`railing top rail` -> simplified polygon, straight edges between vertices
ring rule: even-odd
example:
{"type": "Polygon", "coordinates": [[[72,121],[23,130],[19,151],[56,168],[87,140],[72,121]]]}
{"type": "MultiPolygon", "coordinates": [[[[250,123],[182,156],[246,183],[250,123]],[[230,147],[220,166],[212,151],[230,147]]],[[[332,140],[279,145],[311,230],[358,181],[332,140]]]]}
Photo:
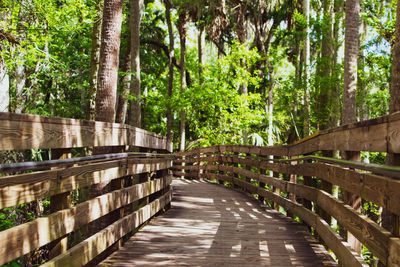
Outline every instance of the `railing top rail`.
{"type": "Polygon", "coordinates": [[[165,136],[161,136],[146,130],[124,124],[82,120],[65,118],[47,117],[35,115],[8,113],[0,112],[0,150],[14,150],[37,149],[60,148],[69,148],[91,146],[124,146],[128,145],[163,150],[171,151],[171,144],[167,144],[167,140],[165,136]]]}
{"type": "Polygon", "coordinates": [[[188,156],[200,153],[232,152],[256,154],[260,156],[297,156],[323,150],[360,151],[396,153],[400,153],[400,112],[399,112],[373,119],[346,125],[324,131],[318,132],[292,144],[277,146],[257,146],[238,145],[234,146],[230,145],[220,145],[206,148],[202,148],[184,152],[177,153],[178,156],[188,156]]]}

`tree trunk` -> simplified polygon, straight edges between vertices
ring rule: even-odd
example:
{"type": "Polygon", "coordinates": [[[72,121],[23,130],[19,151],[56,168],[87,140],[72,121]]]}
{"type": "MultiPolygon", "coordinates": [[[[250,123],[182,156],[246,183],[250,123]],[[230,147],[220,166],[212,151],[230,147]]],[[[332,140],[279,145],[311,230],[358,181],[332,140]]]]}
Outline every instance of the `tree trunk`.
{"type": "Polygon", "coordinates": [[[0,112],[9,112],[9,103],[10,99],[9,94],[9,76],[7,72],[7,70],[5,66],[2,66],[2,63],[0,63],[0,112]]]}
{"type": "MultiPolygon", "coordinates": [[[[181,9],[181,12],[179,16],[178,27],[179,34],[180,38],[180,50],[181,48],[180,55],[180,67],[181,65],[180,74],[180,78],[181,90],[183,93],[186,89],[186,47],[187,19],[187,15],[185,11],[181,9]]],[[[185,112],[183,108],[180,114],[180,151],[184,151],[185,149],[185,118],[185,112]]]]}
{"type": "Polygon", "coordinates": [[[342,88],[340,86],[341,77],[338,66],[342,63],[342,58],[339,52],[342,46],[342,41],[343,35],[341,34],[343,25],[343,16],[342,16],[344,9],[344,5],[343,0],[336,0],[334,6],[335,21],[333,30],[334,40],[334,53],[333,64],[335,73],[334,77],[332,81],[333,85],[331,98],[332,102],[331,107],[332,105],[332,112],[330,116],[331,117],[330,122],[330,127],[333,128],[339,126],[340,122],[340,92],[342,88]]]}
{"type": "MultiPolygon", "coordinates": [[[[359,24],[360,4],[360,0],[348,0],[346,3],[346,14],[345,21],[346,25],[345,34],[345,47],[344,70],[343,106],[342,107],[342,123],[343,125],[356,122],[356,100],[357,78],[357,62],[359,50],[359,24]]],[[[345,203],[352,207],[356,210],[360,210],[361,206],[361,198],[354,194],[347,192],[343,192],[345,203]]],[[[352,234],[348,232],[347,239],[351,247],[360,254],[361,252],[361,244],[352,234]]],[[[354,151],[344,151],[342,154],[342,158],[347,160],[360,161],[360,152],[354,151]]]]}
{"type": "MultiPolygon", "coordinates": [[[[127,48],[125,54],[124,62],[122,63],[121,70],[123,72],[122,76],[120,80],[121,93],[118,97],[118,102],[117,106],[116,119],[115,121],[118,123],[125,123],[126,119],[128,99],[128,96],[130,92],[131,79],[132,75],[130,74],[131,70],[131,35],[129,31],[128,36],[128,41],[127,48]]],[[[130,21],[132,17],[130,15],[130,21]]]]}
{"type": "Polygon", "coordinates": [[[269,72],[269,87],[268,94],[267,111],[269,124],[268,127],[268,133],[267,131],[268,137],[268,146],[272,146],[273,144],[273,104],[274,106],[273,97],[273,93],[274,79],[273,75],[274,75],[273,71],[273,67],[270,62],[271,61],[267,60],[267,65],[269,72]]]}
{"type": "Polygon", "coordinates": [[[86,114],[86,120],[95,120],[95,108],[98,77],[98,73],[100,61],[101,32],[102,28],[102,18],[103,12],[104,0],[96,0],[96,15],[94,19],[93,31],[92,32],[92,48],[91,53],[90,72],[90,76],[89,80],[90,86],[87,99],[86,114]]]}
{"type": "Polygon", "coordinates": [[[143,0],[131,0],[130,12],[131,16],[130,24],[131,34],[131,51],[132,55],[131,60],[131,69],[134,73],[131,80],[131,94],[136,98],[130,102],[129,124],[136,127],[141,127],[141,103],[140,74],[140,27],[142,15],[143,5],[143,0]]]}
{"type": "Polygon", "coordinates": [[[119,56],[120,38],[122,19],[122,8],[123,0],[105,0],[103,14],[102,33],[100,55],[100,60],[98,82],[98,88],[96,96],[96,120],[100,121],[113,122],[115,121],[115,113],[116,93],[118,78],[119,56]]]}
{"type": "MultiPolygon", "coordinates": [[[[16,102],[15,113],[25,113],[26,105],[26,94],[25,89],[24,91],[26,81],[25,68],[24,63],[22,62],[18,62],[15,69],[16,90],[16,102]]],[[[20,55],[21,59],[21,61],[23,61],[23,55],[20,55]]]]}
{"type": "Polygon", "coordinates": [[[322,56],[320,60],[320,66],[321,70],[320,73],[319,94],[319,98],[318,102],[319,106],[319,112],[318,116],[319,130],[326,130],[329,126],[329,120],[331,112],[330,103],[331,105],[331,92],[333,89],[331,77],[332,77],[333,60],[334,56],[333,41],[333,4],[334,0],[324,0],[323,3],[324,13],[323,17],[322,38],[322,56]]]}
{"type": "Polygon", "coordinates": [[[203,74],[202,76],[203,70],[203,38],[204,28],[200,27],[199,29],[198,42],[198,55],[199,73],[199,84],[202,85],[203,83],[203,74]]]}
{"type": "Polygon", "coordinates": [[[356,100],[357,78],[357,60],[359,48],[359,24],[360,0],[348,0],[346,3],[346,16],[345,21],[346,25],[345,32],[345,47],[344,70],[344,81],[343,96],[342,119],[342,124],[347,124],[352,123],[356,121],[356,100]]]}
{"type": "Polygon", "coordinates": [[[304,64],[304,106],[305,110],[304,123],[304,136],[308,136],[310,133],[310,106],[309,102],[310,94],[310,87],[309,83],[310,75],[310,29],[309,24],[310,20],[310,0],[303,0],[303,11],[306,21],[307,25],[305,29],[305,33],[303,50],[304,64]]]}
{"type": "MultiPolygon", "coordinates": [[[[172,27],[171,16],[171,4],[170,0],[164,0],[165,5],[166,9],[166,17],[168,29],[169,39],[169,73],[168,94],[168,99],[171,99],[172,95],[173,87],[173,69],[174,47],[174,39],[172,27]]],[[[167,143],[171,143],[172,141],[172,112],[171,105],[172,104],[168,103],[167,110],[167,143]]]]}

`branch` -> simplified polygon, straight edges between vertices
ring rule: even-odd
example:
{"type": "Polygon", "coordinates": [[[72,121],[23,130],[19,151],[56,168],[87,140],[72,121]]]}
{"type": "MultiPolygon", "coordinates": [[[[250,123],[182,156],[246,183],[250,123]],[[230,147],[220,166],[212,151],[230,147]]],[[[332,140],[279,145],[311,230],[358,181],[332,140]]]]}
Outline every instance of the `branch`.
{"type": "MultiPolygon", "coordinates": [[[[159,48],[164,52],[168,59],[169,57],[169,51],[168,46],[164,44],[157,41],[152,40],[148,39],[144,39],[139,41],[141,42],[139,43],[143,44],[147,44],[152,45],[159,48]]],[[[172,58],[173,64],[174,66],[180,70],[181,68],[181,67],[177,62],[176,58],[174,57],[172,58]]]]}
{"type": "MultiPolygon", "coordinates": [[[[167,57],[168,59],[169,57],[169,51],[168,46],[160,42],[154,40],[148,39],[141,39],[140,42],[142,44],[147,44],[152,45],[162,50],[167,57]]],[[[188,86],[189,88],[191,84],[191,79],[190,74],[187,70],[186,73],[186,82],[188,86]]],[[[177,62],[177,59],[174,57],[173,56],[172,61],[173,65],[178,69],[179,69],[180,71],[181,67],[177,62]]]]}

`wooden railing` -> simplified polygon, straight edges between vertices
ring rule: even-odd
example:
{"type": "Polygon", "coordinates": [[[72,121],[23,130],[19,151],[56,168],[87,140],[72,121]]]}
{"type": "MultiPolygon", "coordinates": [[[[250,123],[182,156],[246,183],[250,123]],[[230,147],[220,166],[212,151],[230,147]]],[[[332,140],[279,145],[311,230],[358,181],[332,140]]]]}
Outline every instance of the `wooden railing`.
{"type": "Polygon", "coordinates": [[[104,253],[118,246],[122,238],[136,229],[157,213],[168,207],[172,197],[170,185],[172,177],[168,170],[172,165],[172,159],[168,154],[171,150],[171,145],[167,143],[166,138],[141,129],[119,124],[86,121],[4,113],[0,113],[0,150],[20,151],[34,149],[51,149],[53,156],[60,153],[70,155],[72,148],[90,147],[95,150],[100,147],[105,151],[118,152],[101,156],[89,156],[67,160],[55,160],[38,163],[21,163],[0,166],[3,175],[0,179],[0,210],[21,205],[26,205],[33,201],[50,200],[50,213],[27,222],[0,232],[0,265],[42,249],[48,252],[44,266],[80,266],[98,261],[104,253]],[[90,191],[92,187],[100,184],[111,184],[106,191],[99,195],[80,199],[81,203],[74,204],[69,197],[83,190],[90,191]],[[72,233],[82,231],[84,236],[71,242],[72,233]]]}
{"type": "Polygon", "coordinates": [[[332,216],[340,226],[357,239],[383,264],[389,266],[400,266],[400,239],[396,229],[391,233],[371,219],[344,203],[332,194],[332,190],[327,190],[314,184],[323,182],[339,186],[342,191],[346,191],[373,203],[392,213],[396,222],[400,213],[400,167],[362,163],[309,155],[322,150],[360,151],[400,153],[400,112],[389,116],[345,126],[319,133],[292,145],[268,147],[222,145],[197,149],[177,154],[174,163],[174,175],[197,179],[202,178],[215,180],[222,184],[241,188],[259,199],[270,203],[271,206],[284,211],[288,216],[297,217],[310,226],[328,248],[332,250],[343,266],[365,266],[366,264],[361,257],[344,238],[331,227],[330,220],[332,216]],[[267,175],[267,171],[271,171],[273,175],[267,175]]]}

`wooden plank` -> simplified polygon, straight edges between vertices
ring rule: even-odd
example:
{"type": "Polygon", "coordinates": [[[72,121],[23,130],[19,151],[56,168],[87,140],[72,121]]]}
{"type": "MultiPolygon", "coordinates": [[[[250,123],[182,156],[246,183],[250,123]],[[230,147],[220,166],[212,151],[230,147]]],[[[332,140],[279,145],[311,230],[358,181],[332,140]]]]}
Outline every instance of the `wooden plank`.
{"type": "Polygon", "coordinates": [[[111,264],[115,266],[207,266],[291,266],[295,265],[310,266],[338,266],[331,258],[323,247],[317,244],[315,239],[307,232],[304,226],[286,218],[277,212],[260,207],[259,203],[237,190],[230,190],[224,187],[205,182],[189,180],[175,179],[173,185],[178,193],[174,198],[171,210],[153,220],[127,242],[123,249],[117,252],[104,262],[104,266],[111,264]]]}
{"type": "MultiPolygon", "coordinates": [[[[390,236],[390,233],[365,216],[362,216],[330,195],[326,192],[310,187],[285,181],[286,185],[285,191],[313,201],[327,212],[334,217],[349,231],[366,246],[370,249],[371,252],[385,263],[388,256],[388,249],[390,236]],[[318,195],[317,199],[314,198],[318,195]]],[[[248,182],[237,179],[234,177],[229,177],[229,179],[239,186],[253,193],[257,193],[273,201],[294,212],[293,207],[290,207],[288,200],[282,200],[278,194],[274,194],[270,192],[264,195],[262,190],[248,182]]],[[[220,176],[219,179],[223,179],[220,176]]]]}
{"type": "Polygon", "coordinates": [[[388,248],[391,235],[389,232],[367,217],[360,214],[348,206],[343,204],[342,202],[336,199],[331,195],[323,191],[319,191],[318,195],[317,204],[333,217],[350,232],[377,257],[386,264],[386,260],[388,256],[388,248]]]}
{"type": "MultiPolygon", "coordinates": [[[[315,214],[298,204],[293,202],[289,199],[285,199],[279,195],[260,188],[253,185],[240,180],[234,178],[234,182],[240,186],[244,187],[248,190],[258,191],[264,197],[275,202],[294,213],[305,221],[310,223],[316,230],[321,237],[328,246],[335,254],[343,265],[351,267],[354,266],[361,266],[366,267],[368,266],[358,254],[351,250],[351,249],[333,229],[324,221],[315,214]]],[[[292,184],[295,186],[300,186],[296,184],[292,184]]]]}
{"type": "Polygon", "coordinates": [[[3,208],[44,198],[52,195],[70,191],[101,182],[107,182],[123,176],[159,170],[168,168],[173,165],[171,160],[153,159],[141,160],[139,161],[147,161],[150,163],[134,163],[140,160],[133,160],[118,160],[68,168],[10,176],[0,178],[0,208],[3,208]]]}
{"type": "MultiPolygon", "coordinates": [[[[244,159],[233,156],[225,156],[223,158],[224,162],[233,162],[241,164],[248,164],[252,166],[270,170],[285,174],[295,173],[304,176],[313,176],[339,186],[345,190],[358,195],[367,200],[375,203],[378,205],[388,209],[395,214],[400,215],[400,202],[398,201],[400,198],[400,180],[398,180],[374,174],[364,173],[333,165],[319,162],[311,163],[304,163],[293,166],[283,162],[275,163],[270,163],[266,161],[262,161],[259,163],[255,160],[244,159]]],[[[257,179],[251,174],[246,174],[241,171],[243,175],[249,175],[250,178],[257,179]]]]}
{"type": "Polygon", "coordinates": [[[144,130],[126,125],[113,123],[99,122],[93,122],[70,119],[42,117],[35,115],[26,115],[6,113],[0,113],[0,120],[2,124],[0,131],[0,150],[16,150],[37,149],[60,148],[70,148],[90,146],[123,146],[127,145],[138,146],[144,146],[157,149],[167,150],[166,138],[144,130]]]}
{"type": "Polygon", "coordinates": [[[325,243],[335,254],[338,258],[340,263],[345,267],[353,267],[357,266],[368,267],[369,265],[363,261],[363,260],[356,252],[352,251],[349,245],[329,226],[327,222],[319,218],[316,221],[316,226],[315,228],[319,235],[325,243]]]}
{"type": "Polygon", "coordinates": [[[398,238],[391,238],[389,244],[389,253],[388,264],[386,264],[390,267],[399,267],[400,265],[400,239],[398,238]]]}
{"type": "Polygon", "coordinates": [[[82,266],[88,263],[106,249],[122,237],[142,224],[153,216],[167,204],[172,200],[172,193],[171,189],[168,193],[159,198],[135,212],[121,219],[94,235],[90,237],[81,243],[73,247],[65,253],[56,257],[43,265],[45,267],[55,266],[69,267],[82,266]]]}
{"type": "Polygon", "coordinates": [[[63,210],[53,213],[47,217],[39,218],[31,222],[20,225],[1,232],[0,233],[0,264],[6,263],[48,243],[73,231],[115,210],[156,192],[160,191],[171,183],[171,177],[169,176],[148,182],[136,185],[108,193],[82,203],[72,208],[63,210]]]}

